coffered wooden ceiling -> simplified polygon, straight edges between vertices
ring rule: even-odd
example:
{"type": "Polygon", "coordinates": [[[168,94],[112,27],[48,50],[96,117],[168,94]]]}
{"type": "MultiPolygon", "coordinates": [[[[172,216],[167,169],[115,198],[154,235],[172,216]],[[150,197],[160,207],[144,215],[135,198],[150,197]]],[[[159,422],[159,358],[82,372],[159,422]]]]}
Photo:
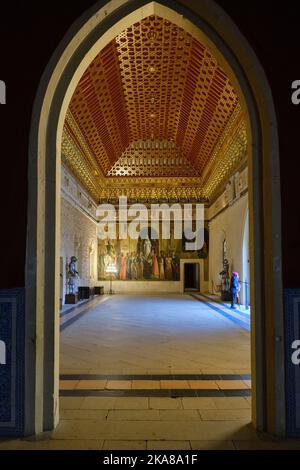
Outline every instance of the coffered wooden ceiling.
{"type": "Polygon", "coordinates": [[[96,200],[120,193],[131,194],[134,180],[135,193],[138,197],[137,188],[151,188],[150,193],[160,197],[160,188],[165,190],[178,188],[178,195],[183,187],[188,198],[188,187],[192,196],[208,198],[220,183],[245,155],[247,143],[244,119],[236,94],[228,78],[208,49],[201,44],[187,32],[165,19],[153,15],[129,27],[108,44],[95,58],[83,75],[71,100],[64,128],[62,153],[63,159],[96,200]],[[214,172],[217,167],[222,169],[220,179],[220,172],[214,172]],[[243,144],[237,146],[234,139],[243,144]]]}

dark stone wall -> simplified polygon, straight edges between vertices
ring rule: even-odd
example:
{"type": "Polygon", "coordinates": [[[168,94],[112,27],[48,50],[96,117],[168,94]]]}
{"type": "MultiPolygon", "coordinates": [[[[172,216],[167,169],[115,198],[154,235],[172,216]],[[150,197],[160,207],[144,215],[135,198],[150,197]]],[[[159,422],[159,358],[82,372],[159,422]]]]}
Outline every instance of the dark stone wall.
{"type": "MultiPolygon", "coordinates": [[[[1,205],[1,232],[0,284],[1,288],[23,287],[25,283],[24,273],[26,246],[27,176],[27,161],[30,120],[35,95],[42,73],[55,49],[71,25],[86,9],[95,4],[95,0],[47,0],[37,3],[32,0],[14,0],[14,2],[2,2],[0,9],[0,79],[5,81],[7,86],[7,104],[0,107],[0,141],[1,171],[0,197],[1,205]]],[[[283,222],[283,266],[285,287],[299,287],[300,281],[298,270],[300,263],[300,199],[298,194],[299,178],[299,160],[300,108],[291,104],[291,82],[300,78],[300,45],[299,24],[300,3],[290,0],[277,4],[272,0],[216,0],[232,18],[251,44],[264,68],[272,88],[279,125],[281,159],[283,222]]]]}

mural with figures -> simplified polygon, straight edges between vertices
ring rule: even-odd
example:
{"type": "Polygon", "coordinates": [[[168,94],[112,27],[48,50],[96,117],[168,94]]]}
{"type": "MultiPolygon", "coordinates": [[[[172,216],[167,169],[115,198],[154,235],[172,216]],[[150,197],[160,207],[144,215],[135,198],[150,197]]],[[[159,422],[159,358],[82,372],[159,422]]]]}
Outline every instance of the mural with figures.
{"type": "Polygon", "coordinates": [[[98,280],[107,280],[111,278],[111,274],[107,268],[113,264],[116,268],[116,272],[113,276],[115,279],[123,281],[137,281],[141,280],[158,281],[180,281],[180,259],[197,258],[207,258],[208,254],[208,231],[205,229],[205,242],[202,250],[195,252],[184,250],[184,240],[172,240],[151,239],[149,228],[149,233],[143,234],[137,241],[130,238],[123,240],[102,240],[98,239],[98,280]]]}

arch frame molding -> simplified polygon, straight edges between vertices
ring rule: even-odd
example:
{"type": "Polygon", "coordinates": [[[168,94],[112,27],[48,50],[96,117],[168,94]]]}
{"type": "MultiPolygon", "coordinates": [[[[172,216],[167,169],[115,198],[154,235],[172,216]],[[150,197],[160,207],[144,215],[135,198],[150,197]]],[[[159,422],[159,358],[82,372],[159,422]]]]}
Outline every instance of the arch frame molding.
{"type": "Polygon", "coordinates": [[[249,139],[249,200],[250,232],[251,281],[253,288],[251,294],[251,304],[255,306],[252,316],[252,372],[253,396],[252,418],[256,429],[280,436],[286,435],[284,348],[283,340],[284,336],[281,254],[281,211],[278,132],[272,93],[263,69],[249,44],[230,18],[213,0],[160,0],[153,2],[146,0],[113,0],[99,2],[90,9],[71,27],[53,55],[42,77],[33,109],[29,150],[29,184],[26,274],[26,326],[25,435],[36,434],[54,428],[59,418],[58,402],[59,360],[59,278],[60,228],[60,147],[63,123],[69,101],[82,73],[101,38],[115,36],[115,24],[124,25],[128,16],[138,11],[142,15],[155,6],[169,10],[183,25],[189,22],[207,43],[229,76],[237,90],[242,104],[247,112],[247,127],[249,139]]]}

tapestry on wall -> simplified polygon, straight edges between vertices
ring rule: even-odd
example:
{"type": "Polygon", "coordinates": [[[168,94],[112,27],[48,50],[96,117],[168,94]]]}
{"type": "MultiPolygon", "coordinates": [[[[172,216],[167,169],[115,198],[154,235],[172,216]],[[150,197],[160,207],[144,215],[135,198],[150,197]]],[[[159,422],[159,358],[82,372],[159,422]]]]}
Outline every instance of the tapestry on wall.
{"type": "Polygon", "coordinates": [[[180,281],[180,259],[192,259],[201,258],[206,259],[208,255],[208,230],[205,228],[205,241],[202,249],[196,252],[184,250],[184,239],[176,241],[173,237],[169,240],[157,239],[151,239],[150,227],[146,237],[141,236],[136,240],[129,238],[122,240],[104,240],[98,239],[98,280],[107,280],[111,278],[111,272],[108,272],[108,266],[114,265],[117,271],[113,276],[115,279],[123,281],[137,281],[141,280],[158,281],[180,281]]]}

